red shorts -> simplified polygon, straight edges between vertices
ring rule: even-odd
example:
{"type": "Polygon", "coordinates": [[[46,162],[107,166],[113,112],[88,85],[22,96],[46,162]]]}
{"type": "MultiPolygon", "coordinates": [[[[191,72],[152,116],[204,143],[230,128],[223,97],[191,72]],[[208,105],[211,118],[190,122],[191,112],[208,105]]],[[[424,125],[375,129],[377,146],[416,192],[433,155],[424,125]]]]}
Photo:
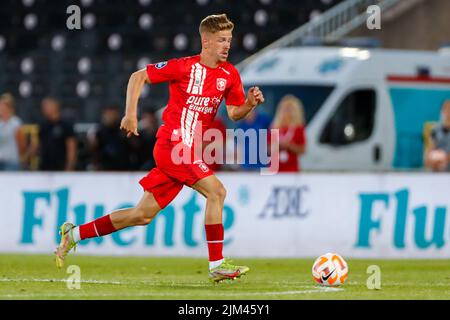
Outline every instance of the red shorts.
{"type": "Polygon", "coordinates": [[[161,208],[165,208],[177,195],[185,185],[190,187],[201,179],[214,174],[204,162],[200,160],[193,163],[175,163],[172,159],[172,151],[178,142],[171,142],[170,140],[158,138],[154,148],[153,153],[156,165],[146,176],[139,181],[144,190],[152,193],[161,208]]]}

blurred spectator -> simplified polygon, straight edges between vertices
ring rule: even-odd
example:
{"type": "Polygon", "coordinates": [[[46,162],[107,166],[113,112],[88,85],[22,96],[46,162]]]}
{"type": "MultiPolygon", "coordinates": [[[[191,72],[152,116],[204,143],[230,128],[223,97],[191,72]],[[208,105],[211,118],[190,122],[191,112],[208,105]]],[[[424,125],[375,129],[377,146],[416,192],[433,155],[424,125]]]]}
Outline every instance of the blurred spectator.
{"type": "Polygon", "coordinates": [[[141,119],[139,122],[139,136],[132,136],[129,141],[131,145],[132,150],[131,169],[148,171],[155,167],[155,161],[153,155],[153,149],[156,142],[156,134],[159,126],[158,121],[154,112],[150,110],[144,110],[141,115],[141,119]]]}
{"type": "Polygon", "coordinates": [[[431,141],[427,147],[425,153],[425,165],[429,168],[434,171],[450,171],[450,100],[446,100],[443,104],[441,110],[441,123],[434,126],[431,132],[431,141]]]}
{"type": "MultiPolygon", "coordinates": [[[[241,169],[248,170],[255,170],[259,169],[263,167],[267,167],[268,165],[261,162],[259,155],[259,149],[263,147],[260,140],[260,136],[259,131],[262,129],[268,130],[271,122],[270,118],[266,114],[259,112],[256,108],[245,117],[243,121],[240,121],[237,128],[244,130],[244,132],[248,133],[253,130],[256,134],[256,146],[253,145],[253,141],[249,142],[248,138],[242,146],[238,146],[238,152],[240,156],[244,155],[242,161],[243,159],[243,164],[241,165],[241,169]],[[250,154],[255,152],[257,154],[250,154]],[[254,161],[255,158],[258,161],[254,161]]],[[[264,140],[263,144],[267,144],[267,140],[264,140]]]]}
{"type": "Polygon", "coordinates": [[[45,171],[70,171],[75,170],[76,166],[77,152],[77,141],[72,124],[62,119],[59,101],[52,97],[47,97],[42,100],[41,106],[41,110],[44,118],[43,122],[39,124],[39,144],[37,147],[40,157],[39,169],[45,171]]]}
{"type": "Polygon", "coordinates": [[[226,147],[225,142],[226,144],[226,128],[224,123],[220,117],[216,116],[210,125],[209,129],[215,129],[219,131],[221,135],[219,138],[215,133],[213,136],[212,141],[207,141],[203,140],[203,151],[207,146],[209,151],[205,154],[212,157],[212,159],[203,159],[210,169],[215,172],[221,170],[225,160],[224,155],[226,147]]]}
{"type": "Polygon", "coordinates": [[[0,98],[0,171],[19,170],[21,166],[20,163],[23,158],[25,151],[25,136],[21,129],[22,122],[15,114],[15,104],[13,96],[9,94],[3,94],[0,98]]]}
{"type": "Polygon", "coordinates": [[[304,123],[304,110],[302,102],[296,97],[292,95],[287,95],[282,98],[277,107],[276,113],[271,128],[279,130],[279,146],[280,150],[279,155],[279,172],[296,172],[300,171],[299,156],[305,152],[306,141],[304,123]]]}
{"type": "Polygon", "coordinates": [[[92,152],[94,170],[119,171],[130,170],[130,145],[125,133],[120,128],[120,107],[113,105],[104,108],[102,112],[102,118],[101,123],[97,130],[93,133],[89,134],[88,138],[92,152]]]}

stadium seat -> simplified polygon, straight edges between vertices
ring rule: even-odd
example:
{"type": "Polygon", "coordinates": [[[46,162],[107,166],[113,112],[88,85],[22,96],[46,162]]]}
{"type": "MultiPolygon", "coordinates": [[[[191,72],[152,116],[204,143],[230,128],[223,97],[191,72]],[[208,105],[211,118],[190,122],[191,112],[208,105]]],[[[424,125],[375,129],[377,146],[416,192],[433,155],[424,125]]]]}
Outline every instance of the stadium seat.
{"type": "MultiPolygon", "coordinates": [[[[162,61],[170,58],[196,54],[200,52],[200,41],[198,33],[198,23],[207,15],[225,11],[236,25],[234,33],[233,50],[229,60],[234,63],[238,62],[309,20],[312,10],[324,11],[340,1],[304,1],[300,7],[295,0],[260,1],[244,0],[230,6],[226,0],[183,2],[173,0],[163,1],[130,1],[125,7],[122,0],[95,0],[91,3],[80,2],[82,30],[66,30],[67,15],[66,10],[74,2],[67,0],[56,1],[48,0],[33,1],[27,4],[23,1],[3,0],[0,12],[0,35],[4,46],[0,50],[0,91],[12,91],[22,106],[25,99],[39,100],[49,94],[60,97],[64,104],[81,104],[86,111],[91,99],[102,99],[119,100],[124,98],[127,80],[131,73],[138,69],[138,61],[162,61]],[[53,80],[46,83],[40,81],[44,75],[53,80]],[[20,88],[20,84],[28,78],[32,79],[20,88]],[[30,61],[22,62],[28,57],[30,61]]],[[[165,85],[152,87],[146,99],[155,99],[155,104],[164,105],[167,94],[165,85]]],[[[91,119],[97,118],[98,108],[81,114],[81,122],[84,113],[91,119]]],[[[28,113],[24,111],[23,115],[27,121],[28,113]]]]}

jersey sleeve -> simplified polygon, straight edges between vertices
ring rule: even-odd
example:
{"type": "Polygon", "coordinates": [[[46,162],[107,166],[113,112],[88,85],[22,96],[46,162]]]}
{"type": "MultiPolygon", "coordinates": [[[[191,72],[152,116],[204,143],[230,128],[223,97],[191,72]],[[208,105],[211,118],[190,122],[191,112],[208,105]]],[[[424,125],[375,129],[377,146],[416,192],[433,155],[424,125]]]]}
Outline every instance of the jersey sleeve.
{"type": "Polygon", "coordinates": [[[172,59],[170,60],[153,64],[148,64],[146,68],[147,74],[150,82],[154,84],[179,80],[182,76],[184,64],[182,60],[178,59],[172,59]]]}
{"type": "Polygon", "coordinates": [[[245,103],[245,94],[242,82],[239,73],[236,71],[234,74],[231,86],[225,96],[226,103],[227,105],[240,106],[245,103]]]}

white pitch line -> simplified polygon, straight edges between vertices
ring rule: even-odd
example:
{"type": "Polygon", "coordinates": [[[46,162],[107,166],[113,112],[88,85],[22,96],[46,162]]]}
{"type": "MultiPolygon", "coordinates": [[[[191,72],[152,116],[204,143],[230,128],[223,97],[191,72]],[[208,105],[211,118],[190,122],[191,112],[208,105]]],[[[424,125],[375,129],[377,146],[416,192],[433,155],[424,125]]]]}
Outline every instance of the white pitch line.
{"type": "Polygon", "coordinates": [[[421,284],[415,283],[410,283],[392,282],[388,282],[386,281],[381,284],[388,287],[391,286],[411,286],[430,287],[442,287],[440,286],[446,287],[450,287],[450,281],[446,282],[426,283],[419,283],[421,284]]]}
{"type": "MultiPolygon", "coordinates": [[[[66,279],[49,279],[29,278],[20,278],[16,279],[8,278],[0,278],[0,282],[51,282],[68,282],[72,283],[74,281],[70,281],[66,279]]],[[[112,281],[92,280],[80,280],[80,283],[93,284],[118,284],[116,285],[125,284],[129,284],[124,282],[112,281]]]]}
{"type": "MultiPolygon", "coordinates": [[[[197,296],[199,293],[164,293],[160,292],[144,293],[129,294],[125,293],[110,293],[88,294],[79,294],[75,292],[72,294],[60,294],[56,293],[52,294],[10,294],[0,295],[0,298],[34,298],[57,297],[71,297],[75,298],[88,297],[141,297],[164,296],[188,296],[193,295],[197,296]]],[[[244,296],[260,296],[283,295],[308,294],[309,293],[334,292],[342,291],[344,289],[336,288],[316,288],[308,290],[294,290],[288,291],[256,292],[234,293],[214,293],[215,297],[219,296],[223,297],[244,296]]]]}
{"type": "MultiPolygon", "coordinates": [[[[141,284],[146,285],[180,287],[211,287],[211,283],[200,282],[196,283],[178,283],[174,282],[150,281],[152,280],[146,281],[139,280],[137,281],[118,281],[96,280],[80,280],[80,283],[91,284],[131,285],[141,284]]],[[[25,282],[48,283],[64,283],[68,282],[72,283],[72,280],[51,278],[0,278],[0,282],[25,282]]],[[[304,281],[298,282],[271,282],[271,284],[281,287],[311,288],[311,285],[305,285],[309,282],[304,281]]],[[[325,287],[312,287],[319,289],[328,289],[325,287]]],[[[327,288],[330,289],[338,289],[336,288],[327,288]]],[[[227,283],[232,285],[234,283],[227,283]]]]}
{"type": "MultiPolygon", "coordinates": [[[[187,283],[185,284],[181,283],[167,282],[147,281],[118,281],[96,280],[80,280],[80,283],[93,284],[97,284],[128,285],[134,285],[139,284],[148,285],[169,286],[173,287],[177,286],[184,287],[186,286],[191,287],[209,287],[212,285],[208,283],[187,283]]],[[[64,283],[68,282],[72,283],[74,280],[62,279],[38,278],[0,278],[0,282],[25,282],[48,283],[64,283]]]]}
{"type": "MultiPolygon", "coordinates": [[[[309,285],[305,285],[301,282],[287,283],[276,282],[274,283],[281,287],[289,287],[294,286],[297,288],[303,288],[307,290],[298,290],[263,292],[250,293],[252,292],[241,293],[238,295],[269,295],[296,294],[320,292],[333,292],[342,291],[342,288],[322,287],[313,286],[309,285]]],[[[118,281],[94,280],[80,280],[80,283],[90,284],[133,285],[141,284],[142,285],[160,286],[181,287],[197,287],[212,288],[212,283],[182,283],[150,281],[127,281],[129,282],[118,281]]],[[[0,278],[0,282],[19,282],[54,283],[66,283],[70,280],[64,279],[36,278],[0,278]]],[[[231,293],[221,293],[217,295],[232,296],[237,294],[231,293]]],[[[142,296],[161,295],[166,295],[162,293],[156,293],[152,294],[145,294],[142,296]]],[[[117,296],[117,294],[111,294],[111,296],[117,296]]],[[[234,283],[228,283],[229,285],[236,284],[234,283]]],[[[97,295],[88,295],[91,296],[99,296],[97,295]]],[[[67,296],[74,296],[72,294],[67,296]]],[[[109,296],[107,293],[105,296],[109,296]]]]}

